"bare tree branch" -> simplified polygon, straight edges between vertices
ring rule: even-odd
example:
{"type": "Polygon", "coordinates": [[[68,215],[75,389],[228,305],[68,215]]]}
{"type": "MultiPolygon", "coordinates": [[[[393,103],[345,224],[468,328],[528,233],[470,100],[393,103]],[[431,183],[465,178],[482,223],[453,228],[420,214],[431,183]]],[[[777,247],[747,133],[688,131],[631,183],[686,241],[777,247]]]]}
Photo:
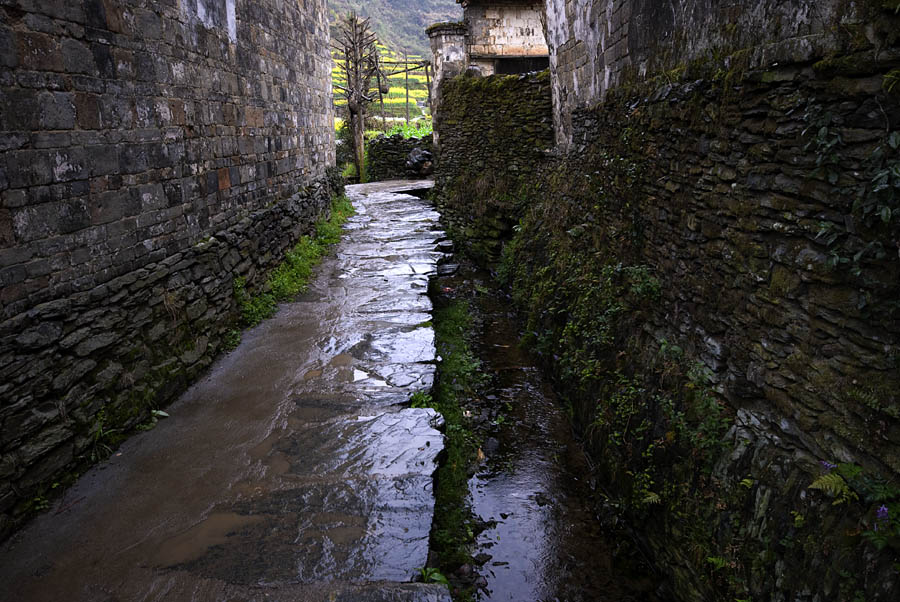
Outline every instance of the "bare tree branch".
{"type": "Polygon", "coordinates": [[[364,136],[367,107],[377,97],[378,89],[373,90],[373,80],[386,79],[383,73],[377,47],[377,38],[369,28],[369,19],[361,19],[351,11],[341,23],[337,38],[332,44],[336,66],[344,72],[346,81],[344,86],[335,84],[334,88],[340,91],[346,99],[352,133],[354,158],[361,181],[365,179],[364,168],[364,136]]]}

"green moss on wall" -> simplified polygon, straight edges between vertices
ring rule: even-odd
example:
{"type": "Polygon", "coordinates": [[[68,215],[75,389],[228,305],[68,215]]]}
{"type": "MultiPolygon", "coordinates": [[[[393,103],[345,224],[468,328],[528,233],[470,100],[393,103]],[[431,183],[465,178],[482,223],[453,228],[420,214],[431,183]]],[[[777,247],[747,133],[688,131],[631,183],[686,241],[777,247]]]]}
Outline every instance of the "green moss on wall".
{"type": "MultiPolygon", "coordinates": [[[[858,56],[830,58],[810,74],[788,64],[757,73],[738,63],[733,72],[701,80],[640,82],[612,91],[603,104],[575,115],[575,151],[556,160],[530,153],[528,172],[461,161],[445,165],[443,195],[456,231],[485,238],[496,232],[509,237],[500,269],[525,320],[528,343],[557,377],[616,506],[640,528],[642,540],[672,575],[683,598],[717,600],[795,598],[808,589],[827,599],[892,599],[898,592],[896,548],[879,551],[860,535],[872,526],[871,502],[852,501],[835,508],[829,495],[808,488],[827,463],[851,453],[870,475],[889,480],[899,475],[897,430],[892,430],[899,386],[895,347],[900,344],[898,234],[892,211],[881,225],[872,218],[892,203],[877,176],[896,159],[890,138],[898,130],[896,101],[880,83],[890,75],[886,62],[864,62],[858,56]],[[837,69],[852,69],[856,86],[828,86],[837,69]]],[[[478,106],[460,98],[449,124],[464,131],[471,111],[484,103],[494,84],[477,80],[458,83],[459,91],[479,95],[478,106]]],[[[502,241],[480,244],[497,249],[502,241]]]]}
{"type": "Polygon", "coordinates": [[[490,261],[499,258],[500,241],[509,237],[521,211],[518,191],[533,175],[535,167],[554,143],[549,70],[535,74],[482,77],[463,75],[444,82],[441,89],[442,105],[435,117],[435,129],[440,137],[440,147],[435,175],[438,201],[449,229],[477,257],[490,261]]]}

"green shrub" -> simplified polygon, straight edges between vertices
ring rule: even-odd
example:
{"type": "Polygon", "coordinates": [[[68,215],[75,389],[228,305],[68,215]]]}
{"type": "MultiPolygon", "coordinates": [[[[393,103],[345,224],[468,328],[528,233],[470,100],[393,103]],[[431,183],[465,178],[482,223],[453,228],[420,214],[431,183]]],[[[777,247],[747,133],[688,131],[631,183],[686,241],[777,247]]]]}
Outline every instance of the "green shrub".
{"type": "Polygon", "coordinates": [[[396,134],[400,134],[405,138],[417,137],[419,138],[431,136],[433,132],[433,122],[429,119],[414,121],[410,123],[399,123],[395,125],[384,134],[388,137],[396,134]]]}

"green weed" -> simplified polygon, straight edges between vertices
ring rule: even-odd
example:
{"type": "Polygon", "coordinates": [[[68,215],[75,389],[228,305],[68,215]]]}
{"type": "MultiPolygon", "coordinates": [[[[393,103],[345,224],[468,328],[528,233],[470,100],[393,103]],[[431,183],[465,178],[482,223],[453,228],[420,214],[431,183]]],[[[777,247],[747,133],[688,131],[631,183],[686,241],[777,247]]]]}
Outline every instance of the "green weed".
{"type": "MultiPolygon", "coordinates": [[[[262,288],[262,292],[252,295],[246,289],[246,281],[242,278],[235,278],[233,285],[233,292],[240,311],[242,323],[246,326],[252,326],[273,315],[277,308],[277,304],[307,290],[313,269],[321,260],[330,246],[336,244],[340,239],[342,225],[354,212],[352,205],[346,197],[333,198],[330,218],[316,223],[316,237],[305,236],[286,254],[282,263],[272,271],[271,275],[262,288]]],[[[230,342],[239,342],[239,337],[230,336],[230,342]]]]}
{"type": "Polygon", "coordinates": [[[827,462],[821,462],[825,468],[825,472],[812,481],[808,488],[821,491],[833,499],[832,505],[846,504],[849,508],[859,502],[864,505],[861,511],[860,521],[865,528],[860,534],[879,550],[889,546],[900,550],[900,486],[890,481],[886,481],[856,465],[851,463],[832,464],[827,462]]]}
{"type": "Polygon", "coordinates": [[[232,350],[238,347],[241,341],[242,336],[240,330],[234,329],[230,329],[226,334],[224,338],[223,345],[226,350],[232,350]]]}
{"type": "Polygon", "coordinates": [[[40,496],[36,496],[29,501],[28,507],[30,511],[36,512],[41,512],[49,508],[50,504],[49,500],[46,497],[38,495],[40,496]]]}
{"type": "Polygon", "coordinates": [[[436,568],[431,567],[419,568],[423,583],[437,583],[449,586],[449,582],[445,576],[436,568]]]}
{"type": "Polygon", "coordinates": [[[411,123],[399,123],[395,125],[384,134],[388,137],[396,134],[400,134],[405,138],[415,137],[420,138],[431,136],[433,132],[433,122],[429,119],[412,121],[411,123]]]}
{"type": "Polygon", "coordinates": [[[108,428],[106,424],[106,412],[103,408],[96,416],[90,432],[91,446],[90,456],[91,462],[98,462],[107,458],[112,454],[112,449],[109,439],[114,433],[118,433],[122,429],[108,428]]]}
{"type": "Polygon", "coordinates": [[[412,408],[425,408],[432,407],[433,400],[431,395],[423,391],[418,391],[411,396],[409,401],[412,408]]]}
{"type": "Polygon", "coordinates": [[[468,468],[474,461],[478,447],[473,434],[468,428],[462,405],[467,398],[472,396],[484,380],[480,362],[471,349],[468,338],[471,327],[471,318],[468,303],[460,300],[434,311],[434,322],[437,351],[442,360],[439,366],[434,388],[430,396],[418,393],[413,396],[414,400],[434,408],[443,415],[445,422],[445,446],[446,458],[436,473],[434,523],[432,529],[432,546],[441,569],[450,572],[470,561],[468,546],[474,539],[470,510],[468,504],[468,468]]]}

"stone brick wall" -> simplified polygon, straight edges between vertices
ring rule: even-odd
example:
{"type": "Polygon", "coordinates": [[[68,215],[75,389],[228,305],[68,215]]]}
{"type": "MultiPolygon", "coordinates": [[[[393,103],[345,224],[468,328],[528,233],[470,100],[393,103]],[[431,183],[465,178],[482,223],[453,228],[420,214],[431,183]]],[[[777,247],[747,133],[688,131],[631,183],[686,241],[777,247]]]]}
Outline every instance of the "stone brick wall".
{"type": "MultiPolygon", "coordinates": [[[[433,116],[440,111],[441,100],[441,83],[462,73],[466,65],[466,57],[465,42],[466,28],[464,23],[438,23],[427,28],[426,32],[429,36],[432,53],[433,75],[431,83],[431,108],[433,116]]],[[[439,146],[439,137],[436,132],[433,138],[435,146],[439,146]]]]}
{"type": "Polygon", "coordinates": [[[440,192],[444,221],[466,238],[478,254],[494,257],[499,250],[499,238],[508,233],[517,220],[517,210],[510,204],[518,179],[532,176],[535,167],[553,146],[552,109],[549,71],[518,76],[497,75],[484,78],[466,74],[446,81],[441,85],[442,107],[434,116],[434,130],[441,137],[435,172],[436,187],[440,192]],[[500,189],[493,185],[498,182],[502,184],[500,189]]]}
{"type": "Polygon", "coordinates": [[[446,81],[442,86],[442,93],[445,99],[445,109],[435,116],[435,129],[440,131],[442,138],[441,152],[436,175],[437,184],[444,184],[448,179],[467,172],[504,174],[530,171],[543,154],[552,148],[552,113],[549,72],[539,74],[480,77],[464,75],[446,81]]]}
{"type": "Polygon", "coordinates": [[[548,50],[541,21],[543,10],[543,2],[534,0],[476,0],[465,3],[464,19],[468,29],[466,44],[469,65],[477,65],[485,76],[494,74],[494,59],[504,57],[548,56],[548,50]]]}
{"type": "MultiPolygon", "coordinates": [[[[684,34],[670,41],[665,19],[651,23],[648,2],[569,2],[556,18],[558,60],[569,60],[569,71],[554,65],[554,101],[564,90],[563,151],[541,162],[538,144],[520,149],[532,161],[525,179],[520,162],[508,170],[493,143],[475,135],[483,125],[474,107],[445,89],[445,106],[466,107],[441,132],[468,132],[457,157],[438,164],[444,210],[454,221],[454,235],[473,239],[514,234],[498,224],[522,221],[507,251],[506,270],[518,271],[512,294],[527,304],[529,340],[543,352],[593,442],[603,437],[597,417],[620,410],[609,399],[630,400],[642,434],[621,435],[620,449],[595,454],[610,487],[639,502],[628,509],[639,536],[674,579],[680,600],[734,600],[897,599],[900,586],[896,571],[896,538],[881,551],[862,534],[875,534],[877,505],[862,481],[898,483],[900,459],[900,178],[887,174],[900,169],[900,22],[896,2],[821,3],[814,12],[807,3],[683,4],[691,9],[672,17],[684,34]],[[708,373],[710,393],[722,402],[729,425],[725,449],[712,465],[700,466],[703,442],[680,446],[669,402],[699,385],[675,380],[675,355],[708,373]],[[645,307],[628,298],[604,299],[609,281],[631,268],[659,283],[658,295],[645,307]],[[809,485],[828,470],[823,464],[858,464],[864,477],[847,480],[858,498],[842,504],[809,485]],[[501,160],[480,162],[493,177],[472,172],[465,158],[486,154],[501,160]],[[593,36],[585,27],[621,35],[619,44],[593,36]],[[718,33],[734,36],[733,52],[712,53],[729,45],[718,33]],[[592,56],[591,44],[608,50],[592,56]],[[770,42],[752,37],[771,32],[770,42]]],[[[498,97],[492,108],[500,116],[515,112],[515,100],[498,97]]],[[[686,410],[688,427],[704,419],[686,410]]],[[[889,503],[900,502],[896,488],[889,503]]]]}
{"type": "Polygon", "coordinates": [[[574,108],[588,106],[600,100],[608,90],[633,77],[641,78],[683,68],[691,61],[719,58],[740,50],[748,50],[744,60],[752,67],[765,67],[779,63],[811,60],[837,50],[873,41],[880,27],[878,14],[891,0],[864,0],[856,2],[841,0],[762,0],[748,3],[693,0],[676,3],[662,3],[649,0],[546,0],[547,34],[554,80],[554,98],[558,142],[569,142],[572,133],[571,114],[574,108]]]}
{"type": "Polygon", "coordinates": [[[232,304],[232,279],[245,276],[252,286],[279,255],[328,208],[327,167],[335,163],[325,0],[160,0],[10,1],[0,4],[0,280],[0,488],[1,534],[44,485],[90,454],[96,429],[125,429],[146,418],[149,407],[168,402],[218,351],[232,304]]]}
{"type": "MultiPolygon", "coordinates": [[[[430,153],[434,152],[431,136],[420,138],[416,137],[404,138],[400,133],[389,137],[381,135],[369,141],[366,146],[367,174],[369,181],[382,181],[394,179],[416,178],[425,177],[431,173],[421,173],[420,169],[407,165],[410,154],[417,149],[430,153]]],[[[431,172],[430,168],[425,170],[431,172]]]]}
{"type": "MultiPolygon", "coordinates": [[[[513,243],[516,266],[525,262],[517,294],[532,299],[530,329],[551,340],[556,371],[577,353],[638,379],[646,396],[634,401],[649,435],[624,438],[634,464],[624,464],[628,452],[597,454],[598,465],[617,477],[607,492],[635,487],[623,471],[648,472],[659,506],[632,508],[637,533],[674,579],[680,600],[730,600],[749,597],[765,600],[838,599],[895,600],[900,588],[895,570],[896,548],[877,549],[860,533],[874,530],[876,504],[859,480],[849,480],[860,498],[835,507],[833,498],[809,486],[831,466],[845,461],[862,467],[863,478],[896,484],[900,467],[900,222],[892,213],[900,204],[900,177],[892,183],[893,192],[878,191],[878,174],[900,165],[900,95],[882,87],[900,63],[897,53],[885,50],[880,60],[860,55],[815,64],[782,64],[770,70],[746,72],[729,82],[704,79],[674,83],[661,82],[611,91],[600,106],[573,112],[575,139],[570,151],[539,176],[530,195],[524,238],[513,243]],[[673,347],[707,371],[713,392],[728,404],[731,426],[725,448],[706,477],[669,441],[673,423],[657,400],[678,397],[679,389],[666,389],[672,363],[659,349],[673,347]],[[659,295],[650,308],[616,313],[615,323],[634,322],[605,356],[587,332],[563,329],[594,298],[597,316],[603,316],[602,278],[577,289],[585,262],[605,262],[621,266],[644,266],[659,282],[659,295]],[[725,569],[713,570],[706,558],[724,559],[725,569]],[[893,208],[887,222],[873,206],[893,208]]],[[[560,381],[589,425],[616,390],[583,389],[572,379],[560,381]]]]}

